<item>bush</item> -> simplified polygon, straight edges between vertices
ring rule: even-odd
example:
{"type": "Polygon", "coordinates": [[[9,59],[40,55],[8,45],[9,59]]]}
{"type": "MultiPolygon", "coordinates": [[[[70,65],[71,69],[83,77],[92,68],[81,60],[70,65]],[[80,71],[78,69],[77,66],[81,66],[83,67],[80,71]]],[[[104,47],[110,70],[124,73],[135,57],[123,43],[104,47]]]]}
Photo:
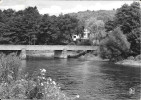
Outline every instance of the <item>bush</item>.
{"type": "Polygon", "coordinates": [[[113,61],[118,61],[118,60],[127,58],[127,55],[129,51],[130,47],[130,43],[128,42],[126,37],[122,32],[118,26],[117,28],[116,28],[112,31],[108,33],[108,36],[100,42],[100,48],[104,48],[105,49],[100,49],[101,55],[101,57],[105,57],[113,61]]]}
{"type": "Polygon", "coordinates": [[[38,99],[55,100],[73,100],[79,97],[79,95],[78,95],[75,97],[69,97],[62,91],[61,90],[59,85],[54,81],[50,78],[46,78],[45,76],[46,74],[46,70],[44,69],[40,69],[40,71],[34,73],[31,78],[27,75],[24,75],[19,77],[20,73],[19,74],[20,64],[21,66],[19,57],[15,56],[15,54],[11,54],[7,56],[3,54],[0,54],[0,80],[1,78],[0,87],[0,99],[38,99]]]}
{"type": "Polygon", "coordinates": [[[2,82],[8,82],[8,84],[11,80],[15,80],[19,77],[18,73],[19,74],[18,72],[20,71],[18,71],[21,64],[20,63],[20,58],[15,55],[17,54],[12,53],[6,56],[5,54],[1,54],[0,57],[0,82],[4,81],[2,82]]]}
{"type": "Polygon", "coordinates": [[[135,60],[138,60],[136,61],[141,60],[141,53],[139,56],[138,54],[135,58],[135,60]]]}
{"type": "Polygon", "coordinates": [[[128,60],[132,60],[136,59],[132,56],[131,56],[126,59],[128,60]]]}

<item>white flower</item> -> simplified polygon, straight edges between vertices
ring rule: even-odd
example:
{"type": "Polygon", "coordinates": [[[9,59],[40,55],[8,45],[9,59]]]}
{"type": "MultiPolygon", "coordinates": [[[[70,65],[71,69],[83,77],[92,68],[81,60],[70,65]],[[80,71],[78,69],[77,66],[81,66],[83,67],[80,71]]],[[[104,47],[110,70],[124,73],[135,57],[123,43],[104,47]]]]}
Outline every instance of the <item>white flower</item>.
{"type": "Polygon", "coordinates": [[[53,80],[49,77],[48,80],[51,81],[53,80]]]}
{"type": "Polygon", "coordinates": [[[135,88],[129,88],[129,94],[135,94],[135,88]]]}
{"type": "Polygon", "coordinates": [[[43,83],[41,83],[41,86],[43,86],[43,83]]]}
{"type": "Polygon", "coordinates": [[[49,84],[48,80],[46,83],[47,84],[49,84]]]}
{"type": "Polygon", "coordinates": [[[42,77],[42,79],[45,79],[45,77],[42,77]]]}
{"type": "Polygon", "coordinates": [[[56,82],[55,81],[51,82],[55,85],[56,85],[56,82]]]}
{"type": "Polygon", "coordinates": [[[46,73],[46,69],[41,69],[41,73],[46,73]]]}
{"type": "Polygon", "coordinates": [[[79,98],[81,96],[77,95],[76,94],[76,98],[79,98]]]}

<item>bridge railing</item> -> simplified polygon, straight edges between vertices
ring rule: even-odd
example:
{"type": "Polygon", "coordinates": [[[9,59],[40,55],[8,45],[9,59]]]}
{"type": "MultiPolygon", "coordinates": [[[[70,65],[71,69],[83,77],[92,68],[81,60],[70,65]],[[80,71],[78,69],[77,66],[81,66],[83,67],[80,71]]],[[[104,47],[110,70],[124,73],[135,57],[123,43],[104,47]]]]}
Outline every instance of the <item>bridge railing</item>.
{"type": "Polygon", "coordinates": [[[97,46],[84,46],[70,45],[0,45],[0,50],[20,50],[24,49],[29,50],[95,50],[99,47],[97,46]]]}

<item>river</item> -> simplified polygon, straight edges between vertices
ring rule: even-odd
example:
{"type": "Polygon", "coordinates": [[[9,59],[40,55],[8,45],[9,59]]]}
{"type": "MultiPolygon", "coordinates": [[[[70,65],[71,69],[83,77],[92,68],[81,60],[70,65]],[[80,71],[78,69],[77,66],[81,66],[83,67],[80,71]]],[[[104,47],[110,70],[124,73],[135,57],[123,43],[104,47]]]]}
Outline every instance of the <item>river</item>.
{"type": "Polygon", "coordinates": [[[89,60],[91,61],[79,59],[36,59],[34,60],[27,60],[26,63],[25,72],[27,72],[30,74],[34,73],[33,72],[42,68],[46,68],[47,72],[46,76],[51,78],[61,85],[62,92],[63,91],[64,91],[69,95],[80,95],[80,98],[77,100],[139,100],[140,96],[141,82],[140,74],[141,75],[139,67],[126,66],[116,65],[112,63],[99,61],[95,61],[89,60]],[[135,89],[135,93],[133,94],[129,94],[129,88],[133,88],[135,89]]]}

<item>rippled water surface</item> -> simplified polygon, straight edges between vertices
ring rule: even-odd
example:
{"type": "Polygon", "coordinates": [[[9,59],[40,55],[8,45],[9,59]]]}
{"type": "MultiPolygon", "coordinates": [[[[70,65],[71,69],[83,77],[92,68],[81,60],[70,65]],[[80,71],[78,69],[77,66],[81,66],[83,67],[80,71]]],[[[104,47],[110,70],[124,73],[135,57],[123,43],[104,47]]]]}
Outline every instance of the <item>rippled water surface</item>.
{"type": "Polygon", "coordinates": [[[140,96],[140,92],[141,86],[140,88],[141,82],[140,75],[140,68],[131,66],[132,67],[126,66],[116,65],[112,63],[107,62],[93,61],[89,61],[78,59],[49,59],[43,60],[40,59],[36,60],[27,60],[26,62],[26,66],[25,71],[30,73],[31,74],[35,71],[41,68],[45,68],[47,71],[47,77],[50,77],[57,82],[61,84],[61,86],[62,90],[66,92],[69,95],[74,95],[79,94],[80,96],[81,97],[77,100],[139,100],[140,96]],[[129,94],[129,88],[134,88],[135,90],[135,94],[129,94]]]}

